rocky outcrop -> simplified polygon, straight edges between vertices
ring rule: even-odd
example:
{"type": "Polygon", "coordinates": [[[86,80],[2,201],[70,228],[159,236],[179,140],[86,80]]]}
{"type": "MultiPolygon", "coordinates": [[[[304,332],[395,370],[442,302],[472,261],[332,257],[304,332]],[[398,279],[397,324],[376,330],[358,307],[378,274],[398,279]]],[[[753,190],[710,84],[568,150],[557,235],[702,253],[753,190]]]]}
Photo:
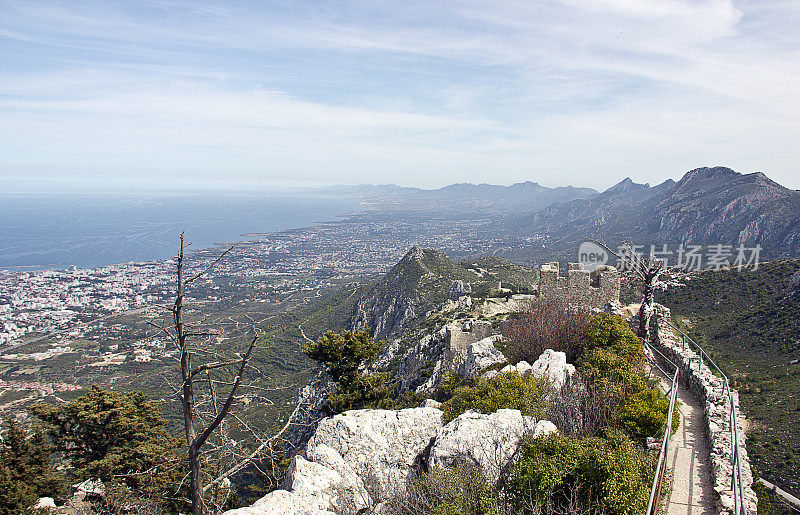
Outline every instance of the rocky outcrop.
{"type": "MultiPolygon", "coordinates": [[[[733,461],[730,414],[731,410],[731,399],[740,417],[738,394],[734,389],[728,396],[723,378],[713,373],[704,359],[701,365],[700,355],[692,349],[690,344],[684,345],[683,340],[676,337],[670,325],[670,309],[657,305],[651,321],[655,343],[666,356],[681,369],[682,380],[687,381],[690,389],[703,402],[706,426],[706,437],[709,445],[714,489],[717,495],[716,501],[718,513],[733,514],[734,503],[731,488],[731,477],[733,470],[733,461]]],[[[752,487],[753,480],[741,420],[737,420],[738,428],[738,440],[746,513],[756,514],[757,499],[752,487]]]]}
{"type": "Polygon", "coordinates": [[[475,377],[486,368],[507,362],[505,356],[493,345],[503,337],[500,335],[495,335],[483,339],[469,345],[464,360],[458,368],[458,372],[467,377],[475,377]]]}
{"type": "Polygon", "coordinates": [[[404,495],[408,484],[417,473],[435,467],[451,467],[469,463],[481,466],[491,481],[495,480],[516,452],[520,441],[526,434],[536,438],[556,431],[552,423],[522,416],[518,410],[504,409],[490,415],[468,412],[443,426],[443,412],[430,402],[430,406],[393,411],[385,410],[356,410],[343,413],[320,422],[305,451],[294,458],[284,481],[283,488],[270,493],[251,506],[230,511],[225,515],[264,515],[278,513],[282,515],[351,515],[380,512],[387,501],[404,495]]]}
{"type": "Polygon", "coordinates": [[[337,451],[365,482],[372,498],[377,501],[390,497],[399,488],[404,488],[405,482],[414,468],[420,465],[420,459],[443,424],[443,412],[433,408],[412,408],[397,411],[385,410],[356,410],[337,415],[320,423],[306,450],[306,455],[313,457],[318,446],[326,445],[337,451]]]}
{"type": "Polygon", "coordinates": [[[437,435],[430,453],[430,466],[447,468],[466,463],[480,466],[489,481],[496,482],[501,471],[516,452],[521,438],[525,435],[541,436],[557,431],[551,422],[543,420],[538,422],[532,417],[522,416],[519,410],[502,409],[489,415],[472,412],[462,414],[442,428],[437,435]]]}
{"type": "Polygon", "coordinates": [[[465,268],[450,261],[444,253],[429,249],[422,249],[415,246],[382,278],[367,290],[356,305],[353,313],[352,324],[355,329],[369,330],[372,335],[381,337],[398,333],[408,328],[416,321],[448,300],[450,294],[455,295],[470,288],[468,281],[475,276],[465,268]],[[460,285],[453,288],[453,281],[460,285]]]}
{"type": "Polygon", "coordinates": [[[362,480],[344,460],[340,454],[325,444],[321,444],[306,453],[307,459],[302,456],[296,456],[287,472],[284,488],[297,496],[312,500],[320,510],[331,510],[339,514],[353,515],[373,505],[372,500],[367,491],[362,480]]]}
{"type": "Polygon", "coordinates": [[[299,496],[289,491],[281,489],[282,490],[276,490],[263,497],[250,506],[228,511],[224,515],[268,515],[272,514],[289,515],[338,515],[334,512],[329,510],[319,508],[314,500],[299,496]]]}
{"type": "Polygon", "coordinates": [[[472,288],[470,283],[459,280],[454,280],[451,284],[450,291],[449,289],[447,300],[454,301],[458,301],[461,297],[466,296],[472,293],[472,288]]]}
{"type": "Polygon", "coordinates": [[[560,351],[555,351],[551,349],[546,349],[532,365],[525,361],[521,361],[515,365],[508,365],[504,367],[499,371],[493,370],[483,374],[483,377],[492,377],[498,373],[504,373],[515,372],[522,376],[532,373],[537,377],[548,380],[556,390],[562,389],[570,380],[576,370],[574,365],[567,363],[565,353],[560,351]]]}
{"type": "Polygon", "coordinates": [[[548,379],[556,389],[561,389],[566,385],[576,370],[574,365],[567,363],[566,356],[564,352],[546,349],[531,366],[531,371],[535,376],[548,379]]]}

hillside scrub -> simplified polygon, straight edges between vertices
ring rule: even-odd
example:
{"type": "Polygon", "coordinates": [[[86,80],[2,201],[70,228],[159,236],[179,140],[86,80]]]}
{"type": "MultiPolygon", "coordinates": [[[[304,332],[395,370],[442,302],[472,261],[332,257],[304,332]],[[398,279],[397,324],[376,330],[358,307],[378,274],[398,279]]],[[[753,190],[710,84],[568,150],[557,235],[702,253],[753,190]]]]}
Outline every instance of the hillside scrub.
{"type": "Polygon", "coordinates": [[[587,337],[587,331],[591,313],[588,308],[572,306],[562,299],[545,299],[532,303],[527,311],[503,324],[502,332],[505,340],[507,340],[506,349],[512,363],[517,363],[523,360],[532,363],[547,349],[565,352],[569,363],[574,363],[583,350],[587,337]]]}
{"type": "Polygon", "coordinates": [[[517,409],[524,415],[534,416],[538,419],[543,418],[546,398],[552,389],[546,380],[540,379],[531,374],[521,376],[516,371],[498,374],[490,378],[484,378],[478,379],[476,384],[469,386],[459,386],[454,390],[451,398],[442,404],[445,422],[451,421],[459,415],[468,411],[490,414],[502,409],[517,409]]]}
{"type": "Polygon", "coordinates": [[[543,438],[531,439],[523,444],[518,461],[506,481],[504,490],[510,504],[521,513],[539,513],[531,507],[546,505],[554,506],[557,513],[574,513],[575,504],[587,510],[614,515],[631,515],[643,513],[646,508],[656,461],[654,457],[638,447],[623,433],[611,431],[606,438],[577,438],[554,434],[543,438]]]}
{"type": "Polygon", "coordinates": [[[326,371],[336,383],[337,389],[327,398],[330,409],[335,413],[367,407],[376,407],[390,395],[385,374],[366,375],[360,370],[372,361],[380,349],[380,343],[375,341],[366,331],[346,331],[339,333],[328,331],[316,341],[309,341],[302,349],[305,354],[324,365],[326,371]]]}

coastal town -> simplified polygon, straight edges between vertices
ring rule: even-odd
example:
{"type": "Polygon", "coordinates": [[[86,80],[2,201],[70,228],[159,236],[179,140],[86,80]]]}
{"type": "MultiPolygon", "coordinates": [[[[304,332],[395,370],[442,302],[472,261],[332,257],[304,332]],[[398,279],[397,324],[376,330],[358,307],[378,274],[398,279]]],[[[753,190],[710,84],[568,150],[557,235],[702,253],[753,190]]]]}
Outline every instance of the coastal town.
{"type": "MultiPolygon", "coordinates": [[[[235,244],[229,254],[215,266],[196,293],[207,301],[219,300],[221,287],[240,291],[243,301],[315,291],[384,272],[413,245],[441,248],[450,255],[479,255],[500,244],[499,240],[474,236],[482,221],[436,220],[421,223],[417,220],[361,218],[272,234],[246,235],[255,238],[235,244]],[[213,277],[225,277],[225,285],[213,284],[213,277]]],[[[75,268],[24,271],[0,270],[0,351],[45,335],[57,333],[76,338],[84,336],[91,325],[110,317],[164,304],[174,295],[175,259],[163,259],[158,261],[121,263],[92,269],[75,268]]],[[[209,265],[227,246],[220,246],[187,254],[187,266],[192,270],[200,270],[209,265]]]]}

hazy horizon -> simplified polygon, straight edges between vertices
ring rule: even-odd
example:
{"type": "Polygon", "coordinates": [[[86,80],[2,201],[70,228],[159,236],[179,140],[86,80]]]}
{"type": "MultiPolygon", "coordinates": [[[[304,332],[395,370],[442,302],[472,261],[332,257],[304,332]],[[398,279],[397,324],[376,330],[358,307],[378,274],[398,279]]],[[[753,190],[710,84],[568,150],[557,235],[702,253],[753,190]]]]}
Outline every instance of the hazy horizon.
{"type": "Polygon", "coordinates": [[[800,56],[800,4],[734,0],[605,0],[590,3],[559,0],[531,3],[511,1],[373,2],[210,2],[206,0],[72,3],[47,0],[36,2],[0,1],[0,117],[0,180],[6,189],[37,192],[40,188],[90,190],[261,189],[338,184],[386,183],[433,188],[459,182],[508,184],[532,180],[549,187],[571,184],[603,190],[626,177],[654,184],[700,166],[722,164],[742,173],[761,171],[788,188],[799,189],[797,133],[800,129],[800,56]]]}

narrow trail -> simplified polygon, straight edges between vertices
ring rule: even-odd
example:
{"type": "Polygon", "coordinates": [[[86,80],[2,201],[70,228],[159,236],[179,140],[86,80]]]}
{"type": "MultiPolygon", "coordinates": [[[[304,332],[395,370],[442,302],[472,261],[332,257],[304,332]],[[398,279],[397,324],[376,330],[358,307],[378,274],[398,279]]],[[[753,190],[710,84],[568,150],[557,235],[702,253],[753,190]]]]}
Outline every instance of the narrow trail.
{"type": "MultiPolygon", "coordinates": [[[[709,449],[706,441],[703,408],[699,400],[680,383],[676,399],[681,403],[678,407],[681,417],[680,427],[671,439],[666,462],[673,477],[673,483],[670,496],[662,502],[668,505],[666,515],[712,515],[716,514],[712,482],[709,449]]],[[[659,378],[662,391],[668,392],[671,384],[655,367],[652,372],[659,378]]]]}

